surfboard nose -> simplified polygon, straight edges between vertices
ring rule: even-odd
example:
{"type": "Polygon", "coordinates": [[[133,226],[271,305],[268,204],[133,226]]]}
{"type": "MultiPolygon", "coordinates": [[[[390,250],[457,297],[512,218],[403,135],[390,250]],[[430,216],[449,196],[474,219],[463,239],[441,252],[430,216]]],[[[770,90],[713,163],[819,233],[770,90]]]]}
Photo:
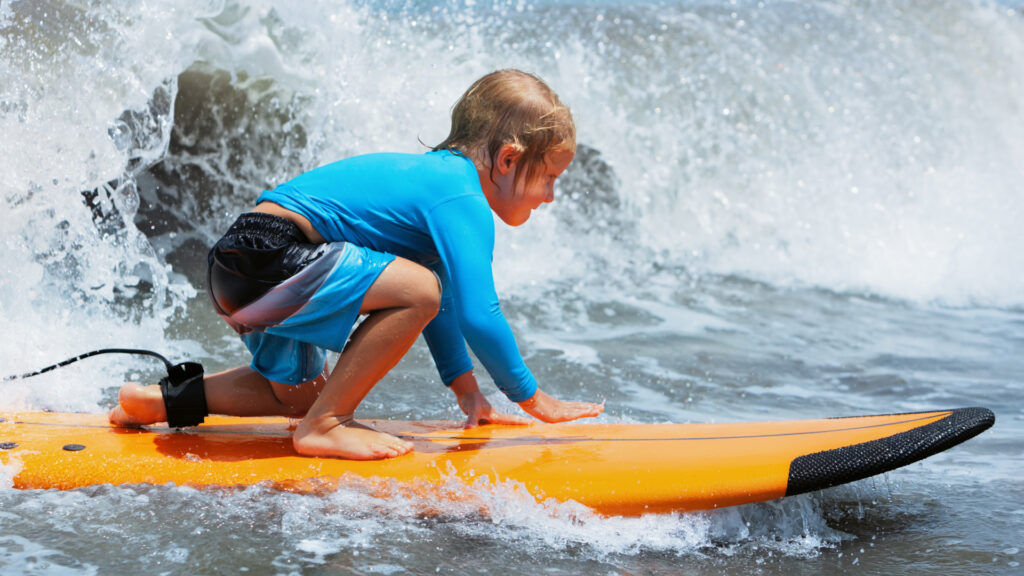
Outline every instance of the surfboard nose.
{"type": "Polygon", "coordinates": [[[907,465],[948,449],[977,435],[994,425],[995,415],[990,409],[979,407],[952,409],[945,417],[910,430],[875,440],[801,456],[791,462],[786,496],[822,489],[862,479],[907,465]]]}

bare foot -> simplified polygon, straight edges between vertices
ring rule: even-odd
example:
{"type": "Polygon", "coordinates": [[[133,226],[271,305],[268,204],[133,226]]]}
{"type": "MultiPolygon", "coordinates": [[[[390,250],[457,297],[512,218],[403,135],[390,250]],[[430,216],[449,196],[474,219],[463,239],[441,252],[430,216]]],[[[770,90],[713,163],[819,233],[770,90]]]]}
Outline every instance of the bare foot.
{"type": "Polygon", "coordinates": [[[108,415],[111,425],[127,427],[136,427],[166,421],[166,413],[161,392],[158,385],[142,386],[132,381],[122,386],[119,392],[119,405],[112,409],[108,415]]]}
{"type": "Polygon", "coordinates": [[[351,417],[337,417],[331,416],[312,422],[308,418],[302,421],[293,435],[293,444],[297,452],[306,456],[339,458],[357,460],[374,460],[392,458],[406,454],[414,449],[411,443],[386,433],[379,432],[369,427],[354,421],[351,417]]]}

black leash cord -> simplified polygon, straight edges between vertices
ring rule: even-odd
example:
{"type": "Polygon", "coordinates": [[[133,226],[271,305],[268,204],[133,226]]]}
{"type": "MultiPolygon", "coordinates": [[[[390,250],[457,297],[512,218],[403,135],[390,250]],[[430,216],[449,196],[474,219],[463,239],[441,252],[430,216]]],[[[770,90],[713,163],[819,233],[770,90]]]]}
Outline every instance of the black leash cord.
{"type": "Polygon", "coordinates": [[[37,371],[18,375],[13,375],[5,377],[2,381],[7,381],[28,378],[39,375],[90,357],[102,354],[110,354],[115,353],[120,354],[143,355],[157,358],[163,362],[169,371],[172,367],[172,363],[166,358],[160,354],[152,351],[140,349],[114,348],[109,348],[91,351],[44,368],[37,371]]]}

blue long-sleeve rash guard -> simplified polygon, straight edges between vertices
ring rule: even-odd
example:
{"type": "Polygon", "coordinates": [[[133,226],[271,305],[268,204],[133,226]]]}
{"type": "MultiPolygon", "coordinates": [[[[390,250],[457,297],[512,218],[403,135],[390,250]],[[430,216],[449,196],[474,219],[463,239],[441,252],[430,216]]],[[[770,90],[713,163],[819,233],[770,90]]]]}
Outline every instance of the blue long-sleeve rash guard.
{"type": "Polygon", "coordinates": [[[256,202],[270,201],[304,216],[327,242],[342,241],[407,258],[432,268],[442,278],[443,292],[441,310],[423,332],[443,382],[447,384],[473,367],[465,346],[466,341],[500,388],[515,403],[533,397],[538,384],[523,361],[510,328],[499,307],[491,266],[495,239],[494,221],[472,160],[447,150],[420,154],[373,154],[349,158],[311,170],[261,195],[256,202]]]}

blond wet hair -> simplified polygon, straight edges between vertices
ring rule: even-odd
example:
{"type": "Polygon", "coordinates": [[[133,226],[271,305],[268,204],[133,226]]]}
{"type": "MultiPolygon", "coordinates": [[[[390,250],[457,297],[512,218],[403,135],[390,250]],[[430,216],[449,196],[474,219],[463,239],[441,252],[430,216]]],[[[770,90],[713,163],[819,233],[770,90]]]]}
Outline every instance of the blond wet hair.
{"type": "Polygon", "coordinates": [[[512,144],[520,154],[515,179],[516,186],[523,177],[528,183],[544,169],[544,157],[550,152],[569,151],[575,153],[576,147],[575,127],[571,112],[560,100],[555,92],[539,77],[519,70],[507,69],[489,73],[473,83],[454,105],[451,114],[451,131],[447,138],[432,149],[450,151],[463,154],[478,164],[489,166],[492,176],[499,150],[507,144],[512,144]]]}

